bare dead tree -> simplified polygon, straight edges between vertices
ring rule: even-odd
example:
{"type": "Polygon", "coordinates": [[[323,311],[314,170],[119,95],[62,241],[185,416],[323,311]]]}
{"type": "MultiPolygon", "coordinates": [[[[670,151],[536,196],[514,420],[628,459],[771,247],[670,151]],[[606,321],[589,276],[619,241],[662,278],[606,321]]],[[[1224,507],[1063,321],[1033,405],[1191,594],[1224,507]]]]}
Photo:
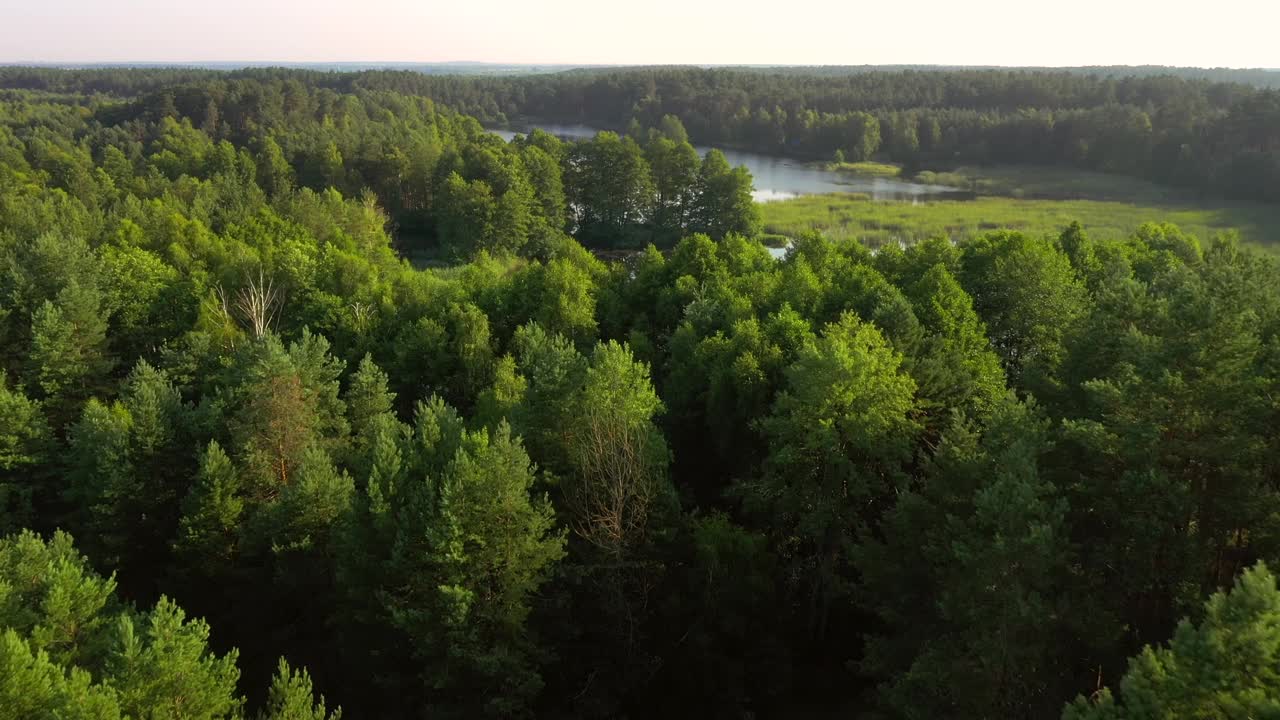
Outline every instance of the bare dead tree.
{"type": "Polygon", "coordinates": [[[588,576],[605,614],[610,618],[609,631],[629,656],[635,651],[639,628],[649,613],[649,598],[661,575],[661,569],[635,552],[644,538],[651,516],[662,493],[664,464],[657,461],[660,440],[650,423],[628,415],[625,410],[605,404],[585,409],[577,419],[568,445],[575,470],[564,486],[571,531],[598,550],[602,557],[587,563],[588,576]]]}
{"type": "Polygon", "coordinates": [[[236,313],[258,340],[264,337],[274,324],[283,303],[283,295],[265,275],[260,268],[257,278],[251,276],[245,286],[237,293],[233,307],[236,313]]]}
{"type": "Polygon", "coordinates": [[[651,506],[657,496],[659,484],[658,471],[651,459],[653,437],[647,424],[638,424],[607,408],[600,408],[581,418],[573,439],[574,459],[578,469],[577,477],[567,491],[567,499],[573,516],[572,525],[574,532],[615,559],[621,559],[627,549],[643,535],[651,506]]]}

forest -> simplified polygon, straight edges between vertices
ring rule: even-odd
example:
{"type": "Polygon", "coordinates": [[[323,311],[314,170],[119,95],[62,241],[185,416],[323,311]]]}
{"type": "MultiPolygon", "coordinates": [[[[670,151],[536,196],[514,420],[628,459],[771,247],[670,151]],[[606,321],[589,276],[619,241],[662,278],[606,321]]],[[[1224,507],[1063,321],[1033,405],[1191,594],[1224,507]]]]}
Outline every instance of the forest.
{"type": "Polygon", "coordinates": [[[1280,72],[1094,68],[1067,70],[972,69],[871,71],[864,68],[760,69],[653,67],[581,70],[520,76],[432,75],[400,71],[344,73],[258,68],[226,73],[194,69],[134,71],[120,69],[64,71],[36,68],[0,68],[0,86],[58,92],[148,93],[174,97],[177,108],[199,125],[208,124],[207,108],[230,106],[233,112],[290,113],[258,83],[238,84],[243,79],[322,87],[343,93],[386,91],[429,98],[490,124],[521,118],[584,124],[632,134],[658,125],[666,114],[680,118],[693,142],[822,159],[866,160],[877,154],[911,168],[934,170],[975,163],[1053,164],[1145,178],[1211,196],[1271,202],[1280,200],[1280,72]],[[174,93],[177,82],[195,82],[203,87],[174,93]]]}
{"type": "Polygon", "coordinates": [[[513,78],[254,70],[0,68],[0,720],[703,717],[724,718],[1268,718],[1280,710],[1280,359],[1280,256],[1225,231],[1199,237],[1168,223],[1144,223],[1122,239],[1096,239],[1078,222],[1045,234],[998,229],[871,248],[850,239],[798,231],[779,260],[763,244],[750,173],[690,140],[925,163],[951,153],[1100,168],[1267,202],[1280,198],[1280,94],[1197,78],[990,71],[783,74],[683,68],[576,72],[513,78]],[[507,143],[480,124],[522,115],[584,121],[622,130],[571,143],[537,130],[507,143]]]}

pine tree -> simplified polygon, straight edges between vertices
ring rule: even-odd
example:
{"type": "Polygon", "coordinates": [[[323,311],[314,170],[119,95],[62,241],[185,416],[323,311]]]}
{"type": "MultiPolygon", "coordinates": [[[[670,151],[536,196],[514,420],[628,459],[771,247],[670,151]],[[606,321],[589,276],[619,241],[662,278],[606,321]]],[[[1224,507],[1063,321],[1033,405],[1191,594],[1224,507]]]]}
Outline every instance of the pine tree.
{"type": "Polygon", "coordinates": [[[69,431],[73,467],[68,495],[81,506],[81,523],[111,566],[131,569],[127,576],[134,582],[154,577],[165,561],[180,513],[180,501],[185,494],[192,467],[188,447],[190,412],[166,374],[141,361],[125,381],[121,399],[108,406],[93,398],[85,406],[81,420],[69,431]]]}
{"type": "Polygon", "coordinates": [[[233,391],[228,424],[252,492],[261,499],[274,499],[293,479],[293,474],[305,451],[315,444],[328,451],[341,451],[348,437],[345,405],[339,397],[339,380],[344,364],[330,356],[328,342],[321,337],[304,331],[302,338],[286,349],[277,337],[269,335],[243,352],[233,391]]]}
{"type": "Polygon", "coordinates": [[[113,365],[107,345],[107,320],[100,308],[100,295],[95,288],[72,283],[59,291],[56,302],[46,301],[32,316],[32,345],[30,361],[39,386],[48,400],[51,420],[55,427],[61,428],[75,416],[83,402],[102,388],[113,365]]]}
{"type": "Polygon", "coordinates": [[[1184,618],[1167,646],[1147,647],[1129,662],[1128,670],[1120,682],[1118,696],[1105,687],[1090,699],[1079,697],[1062,713],[1063,720],[1155,720],[1159,718],[1203,718],[1207,720],[1280,717],[1280,593],[1274,575],[1261,563],[1243,573],[1229,592],[1217,592],[1204,604],[1204,617],[1198,624],[1184,618]]]}
{"type": "MultiPolygon", "coordinates": [[[[189,720],[235,720],[241,717],[245,700],[235,693],[239,675],[236,649],[220,656],[208,648],[210,627],[202,620],[191,619],[172,601],[162,596],[154,607],[142,613],[122,604],[114,595],[115,580],[96,575],[65,533],[55,533],[47,543],[31,532],[0,538],[0,719],[65,718],[72,720],[115,720],[119,718],[171,718],[189,720]]],[[[282,664],[266,718],[338,719],[338,712],[326,716],[323,701],[311,706],[311,682],[305,671],[294,673],[282,664]],[[305,706],[311,714],[293,715],[305,706]]]]}
{"type": "Polygon", "coordinates": [[[221,657],[212,654],[207,646],[210,627],[201,620],[188,621],[183,610],[167,598],[162,597],[153,610],[138,617],[122,614],[116,619],[111,648],[105,662],[105,671],[113,688],[117,690],[122,711],[134,717],[166,717],[211,720],[238,716],[244,699],[235,695],[239,674],[236,664],[238,653],[234,650],[221,657]]]}
{"type": "Polygon", "coordinates": [[[945,432],[921,482],[898,495],[894,505],[855,551],[856,566],[866,586],[877,590],[863,595],[863,603],[885,623],[884,633],[869,637],[865,669],[884,678],[881,697],[896,716],[914,718],[983,716],[1036,717],[1054,709],[1067,670],[1059,665],[1062,649],[1075,634],[1064,619],[1071,558],[1064,525],[1066,506],[1055,487],[1040,476],[1039,464],[1047,448],[1048,424],[1032,406],[1005,395],[993,409],[988,424],[976,427],[960,416],[945,432]]]}
{"type": "Polygon", "coordinates": [[[42,413],[40,403],[25,396],[19,388],[10,387],[6,375],[0,372],[0,478],[21,471],[28,471],[46,461],[45,453],[49,450],[49,429],[42,413]]]}
{"type": "Polygon", "coordinates": [[[37,507],[44,508],[51,499],[44,477],[53,447],[51,434],[41,404],[26,397],[19,389],[9,387],[5,373],[0,370],[0,534],[31,526],[37,507]]]}
{"type": "Polygon", "coordinates": [[[341,720],[342,713],[340,708],[336,708],[331,712],[327,712],[324,697],[315,698],[310,676],[305,669],[294,671],[282,657],[268,693],[267,706],[258,716],[258,720],[341,720]]]}
{"type": "Polygon", "coordinates": [[[388,390],[388,377],[374,362],[371,356],[366,354],[360,362],[356,371],[351,377],[348,389],[344,397],[353,435],[359,437],[366,434],[376,418],[391,412],[396,395],[388,390]]]}
{"type": "Polygon", "coordinates": [[[122,716],[115,692],[108,686],[93,684],[91,674],[78,668],[67,669],[51,661],[47,653],[30,647],[17,632],[7,629],[0,632],[0,720],[31,720],[48,718],[62,720],[119,720],[122,716]]]}
{"type": "Polygon", "coordinates": [[[46,542],[29,530],[0,539],[0,627],[16,631],[26,640],[33,652],[44,653],[56,664],[92,664],[101,653],[102,637],[108,627],[103,611],[117,608],[113,598],[116,585],[114,577],[102,578],[90,569],[86,558],[76,550],[69,534],[58,531],[46,542]]]}
{"type": "Polygon", "coordinates": [[[107,405],[94,398],[85,404],[81,417],[68,433],[72,459],[68,496],[74,500],[79,510],[78,524],[93,538],[92,549],[109,567],[118,567],[126,562],[132,547],[131,538],[135,525],[140,519],[140,507],[147,499],[143,493],[142,479],[135,471],[130,458],[130,432],[132,420],[127,408],[118,402],[107,405]]]}
{"type": "Polygon", "coordinates": [[[388,376],[374,362],[370,355],[366,355],[361,361],[355,373],[351,376],[348,388],[343,397],[345,402],[352,435],[348,464],[358,476],[367,476],[369,455],[378,428],[386,418],[395,419],[393,410],[396,394],[388,390],[388,376]]]}
{"type": "Polygon", "coordinates": [[[200,458],[198,475],[182,506],[182,514],[175,543],[175,551],[188,567],[197,568],[210,578],[215,578],[233,564],[242,528],[242,516],[245,510],[245,490],[239,474],[230,459],[216,441],[210,441],[200,458]]]}
{"type": "MultiPolygon", "coordinates": [[[[536,476],[527,454],[503,422],[492,432],[467,433],[455,411],[437,400],[419,405],[414,431],[404,442],[409,457],[402,463],[394,429],[388,426],[375,445],[375,458],[366,496],[359,501],[353,526],[344,534],[340,571],[344,579],[363,578],[363,585],[345,584],[357,611],[354,621],[372,623],[374,633],[393,631],[407,641],[408,655],[382,670],[382,681],[402,693],[407,707],[430,708],[448,714],[484,713],[501,717],[525,711],[541,686],[525,624],[531,598],[563,553],[563,535],[554,530],[554,513],[547,498],[532,496],[536,476]],[[408,670],[405,662],[421,667],[419,674],[408,670]]],[[[395,644],[376,651],[381,655],[395,657],[395,644]]]]}

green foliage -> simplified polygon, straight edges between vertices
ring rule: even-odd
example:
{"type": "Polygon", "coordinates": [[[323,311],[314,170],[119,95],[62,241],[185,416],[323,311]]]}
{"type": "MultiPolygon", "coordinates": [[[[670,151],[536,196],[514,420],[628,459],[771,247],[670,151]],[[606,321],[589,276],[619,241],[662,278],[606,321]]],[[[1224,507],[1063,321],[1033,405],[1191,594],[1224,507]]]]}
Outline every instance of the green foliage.
{"type": "Polygon", "coordinates": [[[94,287],[69,284],[58,292],[56,301],[47,300],[32,316],[31,366],[33,374],[50,405],[54,422],[60,426],[88,398],[104,385],[107,374],[113,365],[107,345],[107,322],[100,309],[100,295],[94,287]]]}
{"type": "Polygon", "coordinates": [[[76,551],[68,534],[58,532],[46,543],[29,530],[0,540],[0,626],[20,634],[33,652],[44,654],[55,664],[87,663],[98,658],[103,650],[101,637],[107,630],[108,622],[101,614],[111,600],[116,585],[114,578],[101,578],[88,567],[86,558],[76,551]]]}
{"type": "Polygon", "coordinates": [[[169,717],[203,719],[236,717],[244,700],[234,695],[239,676],[235,651],[219,658],[207,649],[209,627],[201,620],[186,621],[185,613],[170,600],[162,597],[153,610],[136,619],[124,614],[117,619],[112,639],[113,644],[105,660],[105,672],[118,693],[121,709],[128,715],[141,718],[169,717]]]}
{"type": "Polygon", "coordinates": [[[519,248],[508,244],[502,244],[505,239],[509,244],[513,239],[504,236],[496,218],[497,208],[490,186],[482,180],[468,182],[455,172],[449,176],[442,188],[442,197],[437,212],[440,218],[438,230],[442,244],[458,257],[467,257],[481,250],[510,252],[519,248]]]}
{"type": "Polygon", "coordinates": [[[929,269],[910,288],[915,313],[925,334],[920,360],[911,368],[920,386],[920,395],[937,411],[960,411],[972,417],[984,417],[1003,395],[1005,387],[1004,373],[988,339],[986,327],[973,308],[972,300],[944,265],[938,264],[929,269]]]}
{"type": "Polygon", "coordinates": [[[654,516],[660,512],[669,497],[666,473],[668,454],[664,439],[652,421],[663,407],[650,382],[648,367],[635,361],[628,348],[613,342],[598,344],[572,401],[571,425],[562,429],[571,473],[563,485],[566,505],[572,517],[570,523],[577,535],[608,555],[620,559],[636,544],[644,540],[654,516]]]}
{"type": "Polygon", "coordinates": [[[585,717],[838,715],[870,709],[894,717],[1045,717],[1105,683],[1120,690],[1068,713],[1243,717],[1269,713],[1267,590],[1251,570],[1217,611],[1197,608],[1257,562],[1279,563],[1280,290],[1276,259],[1216,232],[1227,224],[1265,240],[1276,214],[1263,205],[1201,210],[1133,175],[1265,198],[1273,187],[1275,98],[1247,87],[1168,77],[1124,80],[1071,73],[632,68],[476,79],[409,72],[1,69],[0,128],[0,525],[25,532],[0,540],[0,717],[333,718],[319,691],[361,717],[585,717]],[[689,140],[804,157],[895,160],[889,175],[961,163],[1056,162],[1051,170],[988,165],[947,178],[977,191],[1057,196],[1087,191],[1132,203],[997,199],[900,204],[828,196],[757,207],[748,174],[714,151],[700,158],[689,140]],[[505,142],[462,112],[493,120],[555,116],[629,130],[565,143],[540,130],[505,142]],[[760,243],[758,211],[786,238],[781,259],[760,243]],[[1126,656],[1170,640],[1135,662],[1131,681],[1118,678],[1126,656]]]}
{"type": "Polygon", "coordinates": [[[1047,242],[1035,240],[1019,233],[991,233],[967,244],[962,259],[961,281],[973,299],[974,308],[985,323],[994,348],[999,353],[1014,386],[1040,389],[1052,378],[1065,353],[1064,338],[1081,318],[1085,307],[1086,296],[1065,254],[1047,242]]]}
{"type": "Polygon", "coordinates": [[[51,661],[45,652],[31,649],[18,633],[6,629],[0,637],[0,693],[0,718],[8,720],[115,720],[122,717],[118,702],[110,687],[93,684],[89,673],[79,669],[72,669],[69,674],[63,667],[51,661]]]}
{"type": "Polygon", "coordinates": [[[126,567],[130,559],[157,568],[164,556],[177,519],[178,505],[185,491],[184,472],[189,466],[186,445],[191,412],[166,374],[142,360],[125,381],[121,399],[108,405],[92,398],[85,406],[80,420],[68,431],[72,470],[67,494],[82,508],[79,523],[94,538],[90,545],[110,567],[126,567]]]}
{"type": "Polygon", "coordinates": [[[751,195],[752,179],[745,167],[731,168],[721,152],[711,149],[703,159],[694,188],[697,195],[690,225],[695,232],[703,232],[718,240],[731,233],[752,237],[760,232],[761,226],[759,211],[751,195]]]}
{"type": "Polygon", "coordinates": [[[341,720],[341,709],[336,709],[332,712],[327,712],[323,697],[313,700],[313,691],[311,678],[305,669],[294,671],[282,657],[277,672],[273,679],[269,692],[266,709],[259,715],[260,720],[341,720]]]}
{"type": "Polygon", "coordinates": [[[16,388],[9,388],[6,376],[0,375],[0,532],[14,531],[30,521],[37,495],[46,489],[34,481],[41,467],[49,462],[49,454],[52,450],[52,439],[48,424],[39,402],[31,400],[16,388]]]}
{"type": "Polygon", "coordinates": [[[842,572],[860,528],[873,518],[868,511],[891,494],[909,456],[917,426],[913,419],[915,382],[901,370],[901,355],[890,348],[880,331],[850,313],[824,328],[818,340],[804,347],[787,371],[787,389],[778,396],[770,415],[760,422],[769,446],[764,477],[743,488],[750,504],[769,516],[769,524],[785,541],[789,557],[803,572],[810,595],[808,619],[812,633],[823,636],[831,602],[849,592],[842,572]]]}
{"type": "Polygon", "coordinates": [[[290,477],[305,451],[314,444],[336,448],[346,435],[345,407],[339,396],[339,379],[344,364],[329,354],[329,343],[324,338],[304,331],[300,340],[286,347],[276,336],[269,336],[245,349],[240,360],[230,401],[234,414],[230,430],[255,492],[271,496],[290,483],[290,477]]]}
{"type": "Polygon", "coordinates": [[[388,375],[374,363],[372,356],[366,354],[351,377],[347,390],[343,396],[352,433],[352,450],[357,460],[367,452],[376,426],[380,420],[391,413],[396,396],[388,389],[389,381],[388,375]]]}
{"type": "Polygon", "coordinates": [[[1274,577],[1263,564],[1244,571],[1229,592],[1218,591],[1204,604],[1204,617],[1198,624],[1184,618],[1166,647],[1148,647],[1129,661],[1129,667],[1119,685],[1119,698],[1105,687],[1091,699],[1079,697],[1062,712],[1064,720],[1188,717],[1212,718],[1271,717],[1280,711],[1280,630],[1280,594],[1274,577]]]}
{"type": "Polygon", "coordinates": [[[689,554],[678,573],[676,591],[663,598],[673,644],[667,681],[675,690],[670,697],[652,698],[646,707],[667,708],[672,712],[696,710],[712,715],[735,714],[753,706],[768,706],[790,686],[790,657],[784,629],[778,622],[784,596],[775,580],[780,569],[766,537],[736,525],[722,513],[690,519],[684,546],[689,554]]]}
{"type": "Polygon", "coordinates": [[[268,136],[262,141],[257,160],[257,177],[262,188],[269,196],[276,197],[287,195],[294,185],[294,170],[289,164],[280,146],[273,137],[268,136]]]}
{"type": "Polygon", "coordinates": [[[513,339],[516,356],[514,371],[519,374],[500,377],[502,385],[493,387],[492,396],[510,408],[513,425],[527,440],[531,451],[553,471],[567,473],[569,466],[560,429],[572,426],[575,406],[574,399],[585,378],[588,362],[564,336],[547,333],[539,324],[529,324],[518,329],[513,339]]]}
{"type": "MultiPolygon", "coordinates": [[[[178,718],[230,720],[241,717],[244,699],[235,694],[239,675],[235,649],[220,657],[208,648],[209,628],[202,620],[190,620],[174,602],[163,596],[152,610],[142,613],[123,608],[114,596],[115,582],[94,574],[66,534],[56,533],[47,543],[29,531],[0,539],[0,700],[0,718],[178,718]]],[[[311,706],[311,682],[305,671],[295,675],[282,663],[266,718],[338,718],[341,712],[326,716],[323,701],[311,706]],[[304,707],[311,714],[296,714],[304,707]]]]}
{"type": "Polygon", "coordinates": [[[667,236],[678,238],[687,233],[694,224],[695,203],[698,193],[697,183],[700,165],[697,152],[686,141],[679,142],[664,136],[650,142],[644,150],[654,177],[656,197],[653,218],[653,222],[657,230],[667,236]]]}
{"type": "Polygon", "coordinates": [[[630,245],[628,234],[650,214],[654,193],[652,175],[639,145],[631,137],[619,138],[615,133],[601,132],[592,142],[575,145],[570,152],[568,170],[565,175],[566,194],[570,208],[576,209],[574,220],[575,234],[585,242],[606,245],[630,245]]]}
{"type": "MultiPolygon", "coordinates": [[[[1266,338],[1275,330],[1269,314],[1277,291],[1264,277],[1271,267],[1240,255],[1233,241],[1219,241],[1206,255],[1161,253],[1146,240],[1136,240],[1134,261],[1115,260],[1096,289],[1093,309],[1065,367],[1078,389],[1063,427],[1068,452],[1085,456],[1065,473],[1081,496],[1092,496],[1088,528],[1109,528],[1098,550],[1122,561],[1103,577],[1113,593],[1153,603],[1159,609],[1128,618],[1136,640],[1149,644],[1167,637],[1178,617],[1192,611],[1207,592],[1225,585],[1253,557],[1272,557],[1277,529],[1268,505],[1275,492],[1261,471],[1267,451],[1266,430],[1274,421],[1275,405],[1267,399],[1276,379],[1267,366],[1266,338]],[[1124,508],[1140,496],[1148,512],[1137,516],[1124,508]],[[1146,559],[1156,552],[1165,556],[1166,567],[1151,567],[1146,559]],[[1241,527],[1252,529],[1247,537],[1238,533],[1241,527]]],[[[1124,618],[1134,606],[1126,602],[1119,611],[1124,618]]]]}
{"type": "Polygon", "coordinates": [[[865,666],[885,679],[881,699],[897,714],[907,717],[965,716],[995,712],[1003,716],[1044,714],[1061,694],[1052,686],[1064,673],[1058,662],[1069,636],[1062,598],[1071,560],[1065,527],[1066,505],[1057,489],[1041,476],[1039,466],[1046,451],[1048,425],[1035,408],[1006,395],[991,409],[990,420],[982,429],[959,419],[947,428],[920,484],[900,494],[880,524],[881,536],[867,538],[856,551],[856,565],[863,578],[881,591],[864,595],[864,603],[885,622],[886,632],[870,640],[865,666]]]}
{"type": "Polygon", "coordinates": [[[537,474],[522,446],[503,422],[493,431],[467,432],[452,409],[437,400],[419,406],[412,438],[380,434],[369,482],[343,549],[346,573],[368,577],[370,584],[348,588],[356,604],[373,608],[372,622],[407,638],[411,664],[385,667],[382,682],[401,688],[404,707],[429,707],[448,714],[481,713],[502,716],[525,713],[542,684],[525,627],[531,598],[563,554],[563,535],[555,530],[554,514],[547,497],[532,494],[537,474]]]}
{"type": "Polygon", "coordinates": [[[181,518],[174,550],[194,567],[202,567],[205,573],[213,575],[229,566],[234,559],[239,528],[245,504],[244,488],[239,475],[231,461],[216,441],[211,441],[199,460],[199,471],[191,490],[183,501],[181,518]]]}
{"type": "Polygon", "coordinates": [[[572,340],[579,347],[586,347],[596,338],[597,332],[595,316],[596,310],[594,267],[558,257],[545,265],[536,265],[528,270],[524,292],[530,318],[548,331],[562,335],[572,340]]]}
{"type": "Polygon", "coordinates": [[[143,248],[128,246],[122,247],[106,246],[102,251],[103,274],[109,279],[102,306],[112,308],[113,336],[126,348],[155,347],[180,329],[184,322],[189,322],[194,314],[194,298],[179,285],[179,272],[156,254],[143,248]]]}

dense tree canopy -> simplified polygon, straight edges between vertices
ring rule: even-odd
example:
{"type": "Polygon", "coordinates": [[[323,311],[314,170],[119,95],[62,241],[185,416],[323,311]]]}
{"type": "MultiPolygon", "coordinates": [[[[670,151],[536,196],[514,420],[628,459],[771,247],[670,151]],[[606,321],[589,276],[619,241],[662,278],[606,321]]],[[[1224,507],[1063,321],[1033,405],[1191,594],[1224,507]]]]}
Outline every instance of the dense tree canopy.
{"type": "MultiPolygon", "coordinates": [[[[655,128],[678,144],[688,140],[824,159],[866,160],[876,155],[915,167],[947,170],[959,164],[992,163],[1059,164],[1149,178],[1163,183],[1245,199],[1280,200],[1280,80],[1275,72],[1158,68],[990,69],[896,68],[729,68],[649,67],[587,70],[523,76],[464,76],[381,71],[339,74],[300,70],[247,69],[229,73],[195,70],[124,71],[119,69],[63,71],[38,68],[0,68],[0,87],[145,98],[131,108],[103,107],[109,118],[176,114],[214,137],[246,142],[300,114],[321,117],[331,108],[351,109],[335,101],[341,93],[418,95],[495,124],[518,118],[586,124],[621,131],[630,127],[655,128]],[[308,88],[323,89],[318,98],[308,88]]],[[[382,149],[375,139],[356,152],[377,152],[360,163],[362,176],[375,169],[393,185],[386,190],[420,202],[406,187],[407,173],[440,150],[427,142],[382,149]]],[[[303,183],[323,184],[347,155],[340,140],[331,147],[311,141],[277,144],[294,160],[303,183]],[[295,154],[305,149],[307,161],[298,163],[295,154]]],[[[276,151],[262,138],[259,168],[271,168],[270,188],[290,181],[276,151]]]]}
{"type": "Polygon", "coordinates": [[[963,122],[998,128],[1028,102],[1054,113],[1053,131],[1089,117],[1117,163],[1148,112],[1149,152],[1171,138],[1229,136],[1205,161],[1277,152],[1266,92],[1193,80],[1100,78],[1068,73],[779,73],[652,69],[523,80],[262,71],[0,72],[0,130],[0,718],[236,718],[437,717],[1068,717],[1262,717],[1276,710],[1276,583],[1265,568],[1280,566],[1280,267],[1273,253],[1151,222],[1110,243],[1072,224],[1053,237],[1006,230],[876,249],[802,233],[778,259],[761,244],[750,175],[688,140],[754,126],[792,143],[770,92],[834,116],[832,140],[850,157],[976,147],[963,122]],[[617,117],[574,117],[633,129],[568,144],[539,131],[505,142],[462,113],[540,112],[550,97],[617,117]],[[1192,103],[1176,132],[1170,112],[1180,98],[1192,103]]]}

